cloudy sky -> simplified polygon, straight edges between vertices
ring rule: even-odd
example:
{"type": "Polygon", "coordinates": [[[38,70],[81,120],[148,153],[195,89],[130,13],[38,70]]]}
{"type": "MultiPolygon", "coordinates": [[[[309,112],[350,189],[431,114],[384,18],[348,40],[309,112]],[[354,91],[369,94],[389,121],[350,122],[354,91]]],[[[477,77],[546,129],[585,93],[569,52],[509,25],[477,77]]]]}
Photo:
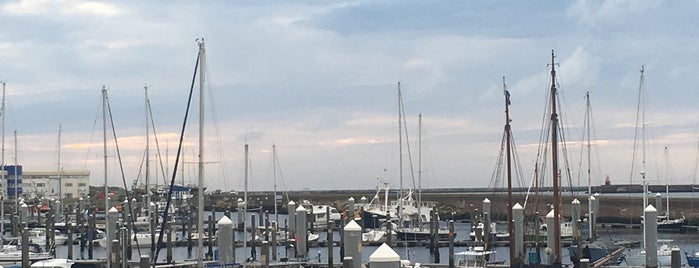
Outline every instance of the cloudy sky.
{"type": "MultiPolygon", "coordinates": [[[[696,178],[699,68],[699,31],[696,26],[699,4],[695,1],[620,0],[614,1],[524,1],[129,1],[25,0],[0,3],[0,79],[6,83],[5,163],[22,163],[27,171],[55,170],[59,162],[64,170],[89,169],[93,186],[104,183],[100,88],[106,85],[128,184],[141,178],[146,137],[144,86],[147,86],[164,168],[171,174],[197,51],[197,38],[205,38],[207,50],[205,144],[206,184],[210,189],[239,190],[243,187],[244,143],[250,144],[250,189],[270,191],[273,187],[272,144],[277,144],[279,162],[278,189],[372,189],[384,181],[399,187],[398,156],[397,85],[400,81],[415,175],[417,171],[418,114],[423,113],[422,187],[488,187],[497,162],[504,121],[502,79],[505,75],[511,95],[512,126],[524,181],[532,177],[547,96],[551,50],[556,52],[561,115],[568,143],[568,163],[575,184],[578,179],[586,91],[590,91],[593,117],[593,184],[600,184],[607,174],[614,183],[638,183],[638,166],[631,177],[640,69],[645,64],[648,137],[647,168],[651,183],[691,183],[696,178]],[[62,128],[59,161],[59,124],[62,128]]],[[[184,168],[177,180],[196,183],[197,118],[195,106],[185,135],[184,168]]],[[[112,140],[108,154],[109,184],[123,185],[112,140]]],[[[404,145],[404,186],[413,186],[404,145]]]]}

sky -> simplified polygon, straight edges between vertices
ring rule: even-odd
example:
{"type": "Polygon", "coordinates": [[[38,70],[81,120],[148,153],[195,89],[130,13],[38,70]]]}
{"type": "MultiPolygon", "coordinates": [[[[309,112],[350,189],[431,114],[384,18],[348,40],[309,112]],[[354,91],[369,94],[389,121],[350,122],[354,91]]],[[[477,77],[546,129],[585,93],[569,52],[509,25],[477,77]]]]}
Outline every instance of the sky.
{"type": "MultiPolygon", "coordinates": [[[[150,135],[150,182],[162,184],[171,180],[200,38],[206,45],[204,145],[205,187],[227,191],[244,189],[244,144],[249,144],[248,186],[250,190],[353,189],[373,189],[387,182],[392,187],[457,188],[497,185],[495,177],[504,125],[503,75],[511,96],[510,114],[518,161],[516,180],[527,186],[533,175],[548,98],[551,51],[555,51],[560,116],[567,150],[560,160],[573,185],[587,185],[583,140],[585,93],[589,90],[592,115],[591,183],[599,186],[608,175],[614,184],[640,183],[639,137],[636,133],[641,65],[644,65],[646,168],[650,184],[694,183],[698,156],[699,92],[699,30],[696,26],[699,2],[646,0],[580,1],[126,1],[23,0],[0,2],[0,80],[6,82],[4,163],[21,163],[26,171],[90,170],[92,186],[105,184],[101,88],[106,86],[112,119],[108,121],[107,183],[115,187],[144,181],[146,139],[150,135]],[[408,144],[399,146],[397,82],[401,85],[408,144]],[[146,135],[146,86],[153,118],[146,135]],[[418,115],[422,113],[422,133],[418,135],[418,115]],[[273,159],[272,144],[277,144],[277,165],[273,159]],[[117,152],[111,126],[113,122],[118,144],[117,152]],[[403,160],[402,181],[398,159],[403,160]]],[[[175,181],[196,184],[199,92],[197,85],[183,140],[182,159],[175,181]]]]}

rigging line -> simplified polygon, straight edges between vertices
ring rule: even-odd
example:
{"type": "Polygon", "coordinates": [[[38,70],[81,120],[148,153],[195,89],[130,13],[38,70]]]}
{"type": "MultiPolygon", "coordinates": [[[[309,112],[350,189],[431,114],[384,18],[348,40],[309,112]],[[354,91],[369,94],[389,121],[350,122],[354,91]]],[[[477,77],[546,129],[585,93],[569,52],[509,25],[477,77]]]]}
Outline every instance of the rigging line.
{"type": "Polygon", "coordinates": [[[146,156],[146,151],[144,150],[139,167],[138,172],[136,176],[136,180],[134,181],[134,185],[137,185],[140,180],[142,173],[143,175],[142,171],[143,169],[146,156]]]}
{"type": "Polygon", "coordinates": [[[407,151],[409,168],[413,186],[410,192],[412,193],[412,189],[416,189],[417,188],[414,171],[413,162],[410,146],[408,131],[407,127],[407,123],[405,114],[403,101],[401,99],[400,105],[400,109],[403,116],[402,117],[402,123],[405,136],[406,149],[407,151]]]}
{"type": "Polygon", "coordinates": [[[490,193],[495,193],[495,188],[499,186],[501,186],[500,183],[501,173],[503,158],[505,147],[506,140],[506,136],[507,135],[503,134],[501,140],[501,144],[499,148],[499,150],[498,157],[496,161],[495,166],[491,174],[491,179],[489,183],[488,188],[490,188],[494,190],[490,193]]]}
{"type": "Polygon", "coordinates": [[[98,104],[97,112],[93,121],[93,127],[90,138],[88,144],[91,146],[87,146],[87,151],[83,165],[83,170],[87,170],[87,166],[88,160],[90,156],[90,153],[94,139],[98,122],[99,117],[100,119],[101,111],[101,105],[102,101],[101,98],[103,97],[100,97],[99,106],[98,104]]]}
{"type": "Polygon", "coordinates": [[[694,170],[693,176],[692,185],[696,184],[697,177],[697,173],[699,168],[699,119],[695,127],[695,136],[697,136],[697,140],[695,157],[694,170]]]}
{"type": "MultiPolygon", "coordinates": [[[[594,145],[596,145],[597,144],[593,144],[594,153],[596,161],[597,161],[596,166],[597,170],[596,170],[598,175],[600,175],[599,179],[603,173],[602,172],[602,164],[600,159],[601,159],[599,152],[599,147],[594,145]]],[[[597,137],[596,130],[594,122],[594,114],[592,111],[592,107],[590,104],[590,123],[591,135],[590,139],[596,141],[597,137]]]]}
{"type": "MultiPolygon", "coordinates": [[[[194,74],[192,78],[189,95],[183,122],[181,129],[177,150],[175,162],[168,192],[168,196],[166,201],[166,205],[163,212],[164,216],[163,219],[168,219],[168,211],[171,204],[172,196],[172,189],[175,183],[177,172],[179,166],[184,136],[187,124],[187,120],[191,106],[192,98],[195,84],[196,80],[196,76],[199,65],[199,59],[201,53],[197,53],[197,57],[195,63],[194,74]]],[[[155,254],[151,264],[153,268],[156,265],[161,247],[160,246],[163,242],[163,237],[166,226],[167,221],[163,220],[160,230],[155,254]]]]}
{"type": "Polygon", "coordinates": [[[221,131],[217,113],[214,104],[214,92],[210,86],[212,84],[210,79],[208,75],[208,70],[205,71],[206,80],[210,82],[206,86],[209,92],[208,96],[209,102],[211,108],[210,110],[212,119],[214,122],[214,130],[217,141],[219,146],[216,146],[218,156],[221,160],[221,164],[219,170],[223,180],[224,188],[228,188],[229,177],[225,167],[227,166],[225,160],[225,154],[224,147],[222,143],[221,131]]]}
{"type": "Polygon", "coordinates": [[[642,97],[643,93],[643,83],[644,81],[643,72],[641,72],[640,80],[639,84],[637,101],[636,114],[635,130],[634,137],[633,150],[631,167],[630,180],[630,184],[633,184],[633,176],[635,168],[637,152],[638,148],[638,138],[640,129],[639,128],[639,122],[641,119],[641,108],[643,105],[641,101],[646,98],[642,97]]]}
{"type": "Polygon", "coordinates": [[[276,168],[280,177],[282,184],[282,189],[284,189],[287,201],[285,202],[287,203],[290,201],[289,196],[288,190],[286,187],[284,178],[279,159],[278,155],[279,151],[277,147],[277,155],[274,156],[276,163],[276,168]]]}
{"type": "MultiPolygon", "coordinates": [[[[560,141],[559,143],[561,146],[561,151],[563,155],[564,169],[565,173],[567,176],[569,187],[572,187],[572,179],[570,166],[568,154],[567,141],[565,137],[565,128],[562,127],[563,123],[563,121],[562,117],[559,121],[559,126],[558,124],[560,141]]],[[[570,193],[571,197],[573,196],[573,193],[571,189],[570,193]]]]}
{"type": "Polygon", "coordinates": [[[149,118],[151,122],[151,125],[153,132],[154,139],[156,147],[158,161],[160,165],[164,185],[165,184],[167,183],[166,177],[166,173],[162,158],[161,150],[160,149],[158,136],[156,131],[155,126],[152,109],[150,99],[148,99],[147,102],[148,108],[149,118]]]}
{"type": "MultiPolygon", "coordinates": [[[[590,106],[586,105],[582,129],[583,129],[580,141],[580,155],[578,163],[577,185],[580,185],[583,173],[583,162],[588,163],[583,160],[585,155],[587,145],[585,143],[586,138],[590,139],[589,138],[585,129],[588,129],[589,125],[589,107],[590,106]]],[[[586,165],[587,167],[587,172],[589,175],[591,168],[589,165],[586,165]]],[[[589,102],[586,103],[589,104],[589,102]]]]}
{"type": "Polygon", "coordinates": [[[514,169],[516,170],[515,175],[517,176],[518,180],[518,187],[521,187],[520,188],[525,186],[523,178],[524,178],[522,168],[516,147],[514,136],[514,135],[511,131],[510,135],[511,139],[511,146],[513,161],[516,168],[514,169]]]}
{"type": "MultiPolygon", "coordinates": [[[[127,187],[126,179],[124,173],[123,161],[121,156],[117,138],[115,125],[111,108],[111,105],[109,101],[109,97],[105,95],[107,106],[112,132],[114,139],[114,144],[117,156],[119,166],[120,170],[125,193],[127,200],[131,200],[133,197],[127,187]]],[[[128,202],[127,205],[128,213],[133,216],[134,215],[132,205],[133,202],[128,202]]],[[[141,254],[140,247],[137,239],[136,241],[137,250],[140,257],[141,254]]],[[[130,222],[132,230],[136,230],[135,226],[135,222],[133,220],[130,222]]],[[[108,193],[105,193],[105,199],[109,198],[108,197],[108,193]]],[[[107,211],[105,211],[105,216],[107,215],[107,211]]]]}
{"type": "MultiPolygon", "coordinates": [[[[574,195],[572,189],[573,184],[572,183],[571,165],[570,164],[568,154],[568,143],[566,137],[566,133],[569,129],[563,127],[564,121],[568,120],[567,113],[563,112],[564,113],[558,113],[559,120],[558,129],[560,141],[559,140],[560,148],[562,154],[564,165],[563,171],[564,171],[568,182],[570,195],[572,198],[574,195]]],[[[559,85],[556,98],[558,99],[557,103],[558,107],[558,111],[564,111],[563,107],[568,107],[567,103],[564,92],[563,90],[560,90],[560,85],[559,85]]],[[[562,183],[558,185],[562,185],[562,183]]],[[[563,176],[563,174],[560,175],[563,176]]]]}

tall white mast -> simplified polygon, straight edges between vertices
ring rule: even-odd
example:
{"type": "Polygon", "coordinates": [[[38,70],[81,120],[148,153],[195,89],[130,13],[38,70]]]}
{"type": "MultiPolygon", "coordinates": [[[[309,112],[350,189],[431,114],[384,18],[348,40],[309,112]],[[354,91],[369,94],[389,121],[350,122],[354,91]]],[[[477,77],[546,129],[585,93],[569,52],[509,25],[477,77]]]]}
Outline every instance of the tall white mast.
{"type": "Polygon", "coordinates": [[[418,216],[419,220],[418,221],[419,228],[422,229],[423,222],[421,216],[422,218],[422,212],[421,210],[422,206],[421,189],[422,191],[421,185],[422,169],[421,165],[422,161],[421,162],[422,144],[422,116],[421,112],[418,116],[418,204],[417,202],[418,216]]]}
{"type": "MultiPolygon", "coordinates": [[[[5,164],[5,115],[6,111],[5,106],[5,83],[3,80],[2,85],[2,103],[0,109],[1,114],[2,118],[1,126],[2,130],[2,138],[0,152],[0,172],[2,172],[2,181],[7,183],[6,177],[5,164]]],[[[0,230],[4,230],[4,200],[5,194],[7,190],[5,186],[5,189],[0,189],[0,230]]],[[[4,237],[0,231],[0,242],[4,243],[4,237]]]]}
{"type": "MultiPolygon", "coordinates": [[[[642,171],[641,169],[643,196],[643,212],[648,205],[647,197],[648,187],[646,180],[646,153],[645,146],[646,148],[645,130],[646,126],[645,121],[645,107],[644,72],[644,67],[642,64],[639,86],[639,110],[641,113],[641,122],[642,156],[642,171]]],[[[647,239],[644,231],[643,240],[643,247],[645,250],[647,239]]],[[[645,229],[645,223],[644,226],[645,229]]]]}
{"type": "MultiPolygon", "coordinates": [[[[62,125],[59,125],[58,142],[58,154],[57,169],[58,185],[59,183],[58,189],[59,193],[58,194],[58,201],[63,199],[63,191],[62,177],[61,156],[61,143],[62,125]]],[[[61,200],[61,204],[64,204],[63,203],[61,200]]]]}
{"type": "Polygon", "coordinates": [[[198,222],[197,226],[199,238],[198,241],[198,267],[203,267],[203,235],[204,231],[203,227],[204,221],[204,163],[204,111],[205,111],[204,107],[205,65],[206,61],[205,56],[205,45],[203,37],[199,43],[199,58],[200,62],[199,77],[200,86],[199,124],[199,150],[198,173],[198,222]]]}
{"type": "Polygon", "coordinates": [[[146,199],[145,206],[150,206],[151,201],[150,190],[150,169],[149,165],[150,161],[150,155],[149,151],[150,143],[149,120],[149,113],[148,94],[148,90],[147,86],[144,86],[145,96],[145,108],[146,138],[145,172],[145,183],[146,199]]]}
{"type": "Polygon", "coordinates": [[[278,206],[277,201],[277,183],[276,179],[277,157],[276,145],[274,143],[273,146],[273,176],[274,196],[274,207],[275,221],[279,224],[278,208],[276,207],[278,206]]]}
{"type": "MultiPolygon", "coordinates": [[[[104,159],[103,163],[104,167],[104,193],[105,209],[104,213],[106,218],[109,208],[109,202],[108,195],[109,197],[108,184],[108,176],[107,153],[107,93],[106,86],[103,86],[102,90],[103,128],[103,154],[104,159]]],[[[111,252],[111,241],[107,241],[106,246],[106,252],[111,252]]],[[[105,233],[109,235],[110,231],[109,224],[105,224],[105,233]]],[[[111,258],[107,258],[107,267],[111,266],[111,258]]]]}
{"type": "MultiPolygon", "coordinates": [[[[398,82],[398,132],[399,140],[398,138],[399,144],[399,188],[397,217],[398,217],[400,222],[402,219],[402,213],[403,207],[402,203],[403,197],[403,179],[402,146],[402,99],[400,86],[400,82],[398,82]]],[[[399,225],[402,226],[402,223],[399,222],[399,225]]]]}
{"type": "MultiPolygon", "coordinates": [[[[247,215],[248,201],[247,197],[248,189],[248,178],[249,156],[249,147],[247,143],[244,146],[244,198],[243,214],[242,212],[243,218],[243,251],[245,255],[247,251],[247,215]]],[[[247,259],[244,254],[243,262],[243,267],[246,267],[247,259]]],[[[255,227],[250,227],[253,228],[255,227]]]]}
{"type": "MultiPolygon", "coordinates": [[[[588,186],[588,224],[588,233],[590,238],[594,237],[592,232],[593,228],[591,218],[593,214],[592,204],[591,181],[591,154],[590,156],[591,142],[590,130],[591,126],[591,113],[590,98],[589,91],[585,92],[586,106],[586,114],[585,121],[587,129],[585,129],[587,137],[587,145],[586,143],[587,151],[587,164],[588,186]]],[[[576,218],[572,220],[577,220],[576,218]]]]}
{"type": "Polygon", "coordinates": [[[19,212],[19,204],[18,183],[18,172],[17,143],[17,132],[15,129],[14,134],[14,166],[15,164],[14,171],[14,185],[15,205],[15,212],[18,216],[19,212]]]}

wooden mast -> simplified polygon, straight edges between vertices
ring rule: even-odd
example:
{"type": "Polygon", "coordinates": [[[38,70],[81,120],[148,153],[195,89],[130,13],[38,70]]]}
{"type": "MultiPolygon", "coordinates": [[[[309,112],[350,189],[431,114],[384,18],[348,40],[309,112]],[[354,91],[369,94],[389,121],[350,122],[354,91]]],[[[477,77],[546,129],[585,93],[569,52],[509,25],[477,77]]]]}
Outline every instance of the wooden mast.
{"type": "Polygon", "coordinates": [[[555,75],[556,76],[554,59],[555,59],[554,51],[552,49],[551,56],[551,86],[550,90],[551,104],[551,145],[553,191],[554,237],[555,242],[553,246],[554,254],[554,260],[553,265],[560,268],[561,261],[560,230],[560,221],[559,216],[560,210],[560,204],[558,161],[558,120],[559,120],[556,107],[556,98],[557,92],[555,75]]]}
{"type": "Polygon", "coordinates": [[[509,112],[510,98],[509,100],[510,94],[505,83],[505,78],[503,75],[503,87],[505,98],[505,128],[506,150],[507,172],[507,182],[508,192],[507,207],[508,223],[509,243],[510,247],[509,248],[510,264],[514,264],[515,260],[515,244],[513,230],[514,232],[512,205],[513,207],[512,196],[512,187],[511,164],[511,132],[509,112]]]}

